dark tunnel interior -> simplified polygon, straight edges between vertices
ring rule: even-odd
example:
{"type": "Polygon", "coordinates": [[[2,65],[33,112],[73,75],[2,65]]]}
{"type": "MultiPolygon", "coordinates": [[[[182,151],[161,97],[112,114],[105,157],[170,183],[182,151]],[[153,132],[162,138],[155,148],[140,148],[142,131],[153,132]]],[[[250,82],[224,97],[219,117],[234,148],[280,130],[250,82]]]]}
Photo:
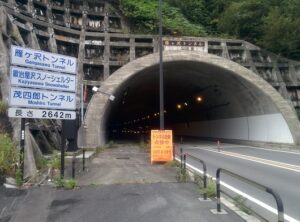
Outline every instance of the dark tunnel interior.
{"type": "MultiPolygon", "coordinates": [[[[191,123],[224,119],[236,118],[278,112],[269,98],[265,95],[252,84],[231,72],[222,68],[208,64],[190,61],[178,61],[174,62],[169,62],[164,64],[164,99],[165,129],[172,129],[176,132],[176,125],[184,124],[188,129],[191,123]]],[[[156,65],[143,70],[127,80],[121,85],[115,93],[116,99],[110,105],[106,120],[106,134],[107,140],[134,139],[149,138],[151,129],[159,129],[159,67],[156,65]]]]}

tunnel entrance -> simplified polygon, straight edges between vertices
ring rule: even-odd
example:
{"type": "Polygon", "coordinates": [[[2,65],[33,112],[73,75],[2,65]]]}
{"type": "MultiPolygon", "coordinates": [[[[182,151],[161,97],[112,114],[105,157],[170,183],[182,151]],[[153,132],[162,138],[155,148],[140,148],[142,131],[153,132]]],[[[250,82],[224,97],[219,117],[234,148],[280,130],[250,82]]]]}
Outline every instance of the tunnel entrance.
{"type": "MultiPolygon", "coordinates": [[[[164,59],[165,103],[165,116],[166,128],[174,130],[174,134],[180,136],[189,136],[210,139],[224,139],[232,141],[249,142],[257,143],[262,142],[292,144],[297,143],[299,131],[298,121],[293,109],[276,91],[273,87],[251,71],[237,64],[222,58],[204,53],[202,54],[190,52],[165,52],[164,59]]],[[[147,137],[150,130],[159,128],[159,101],[158,54],[153,54],[134,61],[123,67],[105,81],[101,90],[115,94],[116,100],[110,103],[105,96],[100,94],[95,94],[90,102],[85,119],[84,137],[86,143],[99,144],[112,139],[138,139],[142,136],[147,137]]]]}

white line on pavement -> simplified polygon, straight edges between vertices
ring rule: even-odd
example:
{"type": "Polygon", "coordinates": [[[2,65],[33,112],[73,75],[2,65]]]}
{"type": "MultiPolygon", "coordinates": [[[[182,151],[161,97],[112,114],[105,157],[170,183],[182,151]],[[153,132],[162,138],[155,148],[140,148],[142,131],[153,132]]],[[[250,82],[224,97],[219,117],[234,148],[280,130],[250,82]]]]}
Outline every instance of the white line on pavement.
{"type": "Polygon", "coordinates": [[[219,151],[221,152],[211,149],[198,147],[198,149],[206,150],[207,151],[221,154],[237,158],[254,162],[275,167],[300,173],[300,166],[298,165],[294,165],[277,161],[270,160],[252,156],[241,154],[225,151],[219,151]]]}
{"type": "MultiPolygon", "coordinates": [[[[246,198],[256,204],[262,207],[272,213],[277,215],[277,209],[274,208],[255,198],[234,187],[222,181],[220,181],[221,185],[222,185],[232,191],[246,198]]],[[[299,222],[299,220],[297,220],[294,218],[286,214],[284,214],[284,218],[290,222],[299,222]]],[[[186,165],[190,168],[197,172],[201,174],[203,174],[203,171],[187,163],[186,165]]],[[[216,178],[211,176],[212,175],[207,174],[207,176],[211,177],[214,180],[216,180],[216,178]]],[[[180,162],[180,158],[175,157],[176,160],[180,162]]]]}

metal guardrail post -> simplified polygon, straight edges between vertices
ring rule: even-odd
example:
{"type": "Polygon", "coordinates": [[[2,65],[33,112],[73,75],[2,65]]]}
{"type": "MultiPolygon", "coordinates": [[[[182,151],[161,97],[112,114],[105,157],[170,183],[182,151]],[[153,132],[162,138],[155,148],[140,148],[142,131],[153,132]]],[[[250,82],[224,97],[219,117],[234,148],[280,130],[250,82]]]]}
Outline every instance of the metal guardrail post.
{"type": "MultiPolygon", "coordinates": [[[[184,170],[186,170],[186,158],[189,157],[194,159],[198,161],[202,164],[203,168],[203,181],[204,179],[203,184],[205,190],[207,187],[207,169],[206,165],[204,161],[190,154],[184,154],[183,158],[184,160],[184,170]]],[[[203,199],[206,200],[207,200],[207,195],[206,190],[203,194],[203,199]]]]}
{"type": "Polygon", "coordinates": [[[184,174],[184,182],[187,182],[186,171],[186,154],[184,154],[183,157],[183,161],[184,165],[183,166],[183,170],[180,172],[184,174]]]}
{"type": "Polygon", "coordinates": [[[186,154],[183,155],[184,168],[184,172],[186,172],[186,154]]]}
{"type": "Polygon", "coordinates": [[[241,176],[230,171],[225,169],[219,168],[218,167],[216,174],[217,202],[217,211],[220,212],[221,212],[221,205],[220,194],[221,190],[220,183],[220,175],[221,171],[228,175],[229,175],[246,183],[254,186],[260,190],[264,191],[272,195],[276,201],[278,214],[278,222],[284,222],[284,209],[282,200],[278,193],[277,193],[273,190],[272,189],[260,184],[256,182],[241,176]]]}
{"type": "Polygon", "coordinates": [[[72,162],[72,179],[75,179],[75,155],[73,155],[72,162]]]}
{"type": "Polygon", "coordinates": [[[175,144],[173,144],[173,160],[175,160],[175,155],[176,149],[175,144]]]}
{"type": "Polygon", "coordinates": [[[182,170],[183,164],[182,165],[183,158],[183,150],[184,149],[180,148],[180,167],[182,170]]]}
{"type": "Polygon", "coordinates": [[[266,192],[272,195],[275,199],[277,205],[278,217],[278,222],[284,222],[284,210],[283,203],[280,196],[279,195],[279,194],[274,191],[270,188],[266,188],[266,192]]]}
{"type": "Polygon", "coordinates": [[[85,150],[83,147],[83,151],[82,155],[83,153],[82,158],[82,170],[85,171],[85,150]]]}
{"type": "Polygon", "coordinates": [[[206,192],[207,184],[207,172],[206,163],[205,165],[204,161],[200,160],[201,163],[202,161],[203,167],[204,179],[203,183],[205,191],[204,191],[203,195],[203,199],[206,200],[207,200],[207,190],[206,192]]]}
{"type": "Polygon", "coordinates": [[[220,186],[220,175],[221,169],[219,169],[221,168],[217,169],[216,176],[216,181],[217,197],[217,211],[220,212],[221,212],[221,203],[220,196],[221,198],[220,191],[221,193],[220,186]]]}

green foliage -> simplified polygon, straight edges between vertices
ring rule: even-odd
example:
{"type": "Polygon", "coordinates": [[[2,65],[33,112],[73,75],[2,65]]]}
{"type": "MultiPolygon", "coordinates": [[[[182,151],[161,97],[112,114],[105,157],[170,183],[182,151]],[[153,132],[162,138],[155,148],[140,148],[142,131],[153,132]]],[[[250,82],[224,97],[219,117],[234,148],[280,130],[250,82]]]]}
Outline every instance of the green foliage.
{"type": "Polygon", "coordinates": [[[56,188],[60,188],[64,186],[64,180],[59,176],[58,176],[54,178],[54,181],[56,188]]]}
{"type": "Polygon", "coordinates": [[[189,174],[188,174],[187,170],[181,169],[179,168],[176,173],[176,180],[179,182],[186,182],[190,180],[189,174]]]}
{"type": "Polygon", "coordinates": [[[208,14],[208,12],[206,8],[206,1],[204,0],[184,0],[186,1],[178,0],[169,0],[167,1],[171,4],[169,5],[175,6],[181,9],[181,11],[185,17],[193,23],[196,24],[207,24],[208,14]]]}
{"type": "Polygon", "coordinates": [[[23,180],[20,168],[17,168],[15,178],[16,176],[16,184],[19,188],[20,187],[23,185],[23,180]]]}
{"type": "Polygon", "coordinates": [[[200,189],[200,193],[202,194],[206,192],[208,198],[211,198],[216,197],[216,183],[210,178],[209,180],[208,178],[207,184],[207,188],[202,188],[200,189]]]}
{"type": "Polygon", "coordinates": [[[56,177],[54,181],[55,183],[56,188],[63,188],[69,190],[73,189],[77,187],[77,183],[76,180],[72,179],[63,179],[59,176],[60,177],[56,177]]]}
{"type": "MultiPolygon", "coordinates": [[[[263,47],[270,51],[277,53],[292,59],[300,60],[300,17],[299,19],[300,4],[300,0],[203,0],[167,0],[163,2],[163,12],[164,28],[165,34],[192,36],[200,36],[211,35],[215,37],[237,38],[246,40],[263,47]]],[[[157,33],[159,21],[158,16],[158,0],[120,0],[120,7],[125,16],[127,16],[133,25],[135,32],[144,33],[157,33]]]]}
{"type": "MultiPolygon", "coordinates": [[[[146,1],[142,0],[120,0],[120,7],[125,16],[127,16],[134,25],[137,32],[150,33],[157,33],[159,23],[158,10],[158,1],[154,0],[150,0],[146,1]]],[[[184,17],[179,8],[173,7],[167,2],[163,2],[163,21],[164,31],[168,34],[178,34],[183,35],[202,36],[206,34],[205,29],[200,25],[196,25],[194,24],[184,17]]]]}
{"type": "Polygon", "coordinates": [[[18,161],[19,158],[19,154],[17,150],[15,145],[10,137],[6,134],[0,134],[0,173],[11,176],[14,176],[16,172],[16,165],[18,161]]]}
{"type": "Polygon", "coordinates": [[[203,188],[203,183],[204,185],[203,181],[203,177],[197,174],[194,174],[194,182],[197,186],[198,185],[199,188],[203,188]]]}
{"type": "Polygon", "coordinates": [[[260,41],[260,42],[264,47],[272,49],[273,52],[292,58],[300,58],[300,18],[292,18],[292,16],[285,16],[281,13],[279,9],[273,9],[265,19],[263,25],[264,33],[260,41]]]}
{"type": "Polygon", "coordinates": [[[96,154],[98,154],[105,151],[106,147],[104,146],[98,146],[100,147],[96,147],[96,154]]]}
{"type": "Polygon", "coordinates": [[[63,183],[63,187],[68,190],[71,190],[77,187],[77,182],[73,179],[67,179],[69,180],[64,180],[63,183]]]}
{"type": "Polygon", "coordinates": [[[228,33],[232,36],[236,36],[243,39],[256,42],[261,35],[262,31],[262,21],[263,17],[267,11],[262,1],[252,0],[248,0],[246,1],[242,1],[234,2],[228,6],[228,7],[221,16],[219,22],[219,27],[220,31],[228,33]]]}
{"type": "Polygon", "coordinates": [[[170,161],[169,161],[164,164],[165,166],[170,167],[179,167],[180,165],[180,163],[178,161],[174,160],[170,161]]]}
{"type": "Polygon", "coordinates": [[[38,169],[42,169],[46,167],[48,164],[49,166],[49,162],[47,161],[48,160],[42,157],[38,158],[35,159],[36,165],[38,169]]]}
{"type": "Polygon", "coordinates": [[[300,108],[297,108],[296,111],[297,116],[300,121],[300,108]]]}
{"type": "Polygon", "coordinates": [[[13,40],[18,41],[20,40],[19,36],[17,31],[15,30],[16,31],[11,32],[10,36],[13,40]]]}
{"type": "Polygon", "coordinates": [[[239,196],[234,197],[233,199],[235,203],[235,204],[239,209],[247,214],[251,214],[252,212],[250,207],[246,206],[246,203],[247,199],[239,195],[239,196]]]}
{"type": "Polygon", "coordinates": [[[51,157],[51,158],[48,163],[49,167],[53,169],[60,169],[61,159],[60,161],[60,156],[58,152],[54,152],[51,157]]]}
{"type": "Polygon", "coordinates": [[[7,109],[8,109],[8,105],[5,101],[1,100],[0,101],[0,114],[5,114],[7,109]]]}
{"type": "Polygon", "coordinates": [[[299,19],[300,4],[300,0],[286,0],[284,1],[276,0],[219,0],[215,1],[209,0],[207,7],[211,12],[209,16],[207,28],[213,33],[224,33],[236,38],[241,38],[263,47],[271,51],[293,59],[300,60],[300,40],[299,36],[300,32],[300,17],[299,19]]]}

